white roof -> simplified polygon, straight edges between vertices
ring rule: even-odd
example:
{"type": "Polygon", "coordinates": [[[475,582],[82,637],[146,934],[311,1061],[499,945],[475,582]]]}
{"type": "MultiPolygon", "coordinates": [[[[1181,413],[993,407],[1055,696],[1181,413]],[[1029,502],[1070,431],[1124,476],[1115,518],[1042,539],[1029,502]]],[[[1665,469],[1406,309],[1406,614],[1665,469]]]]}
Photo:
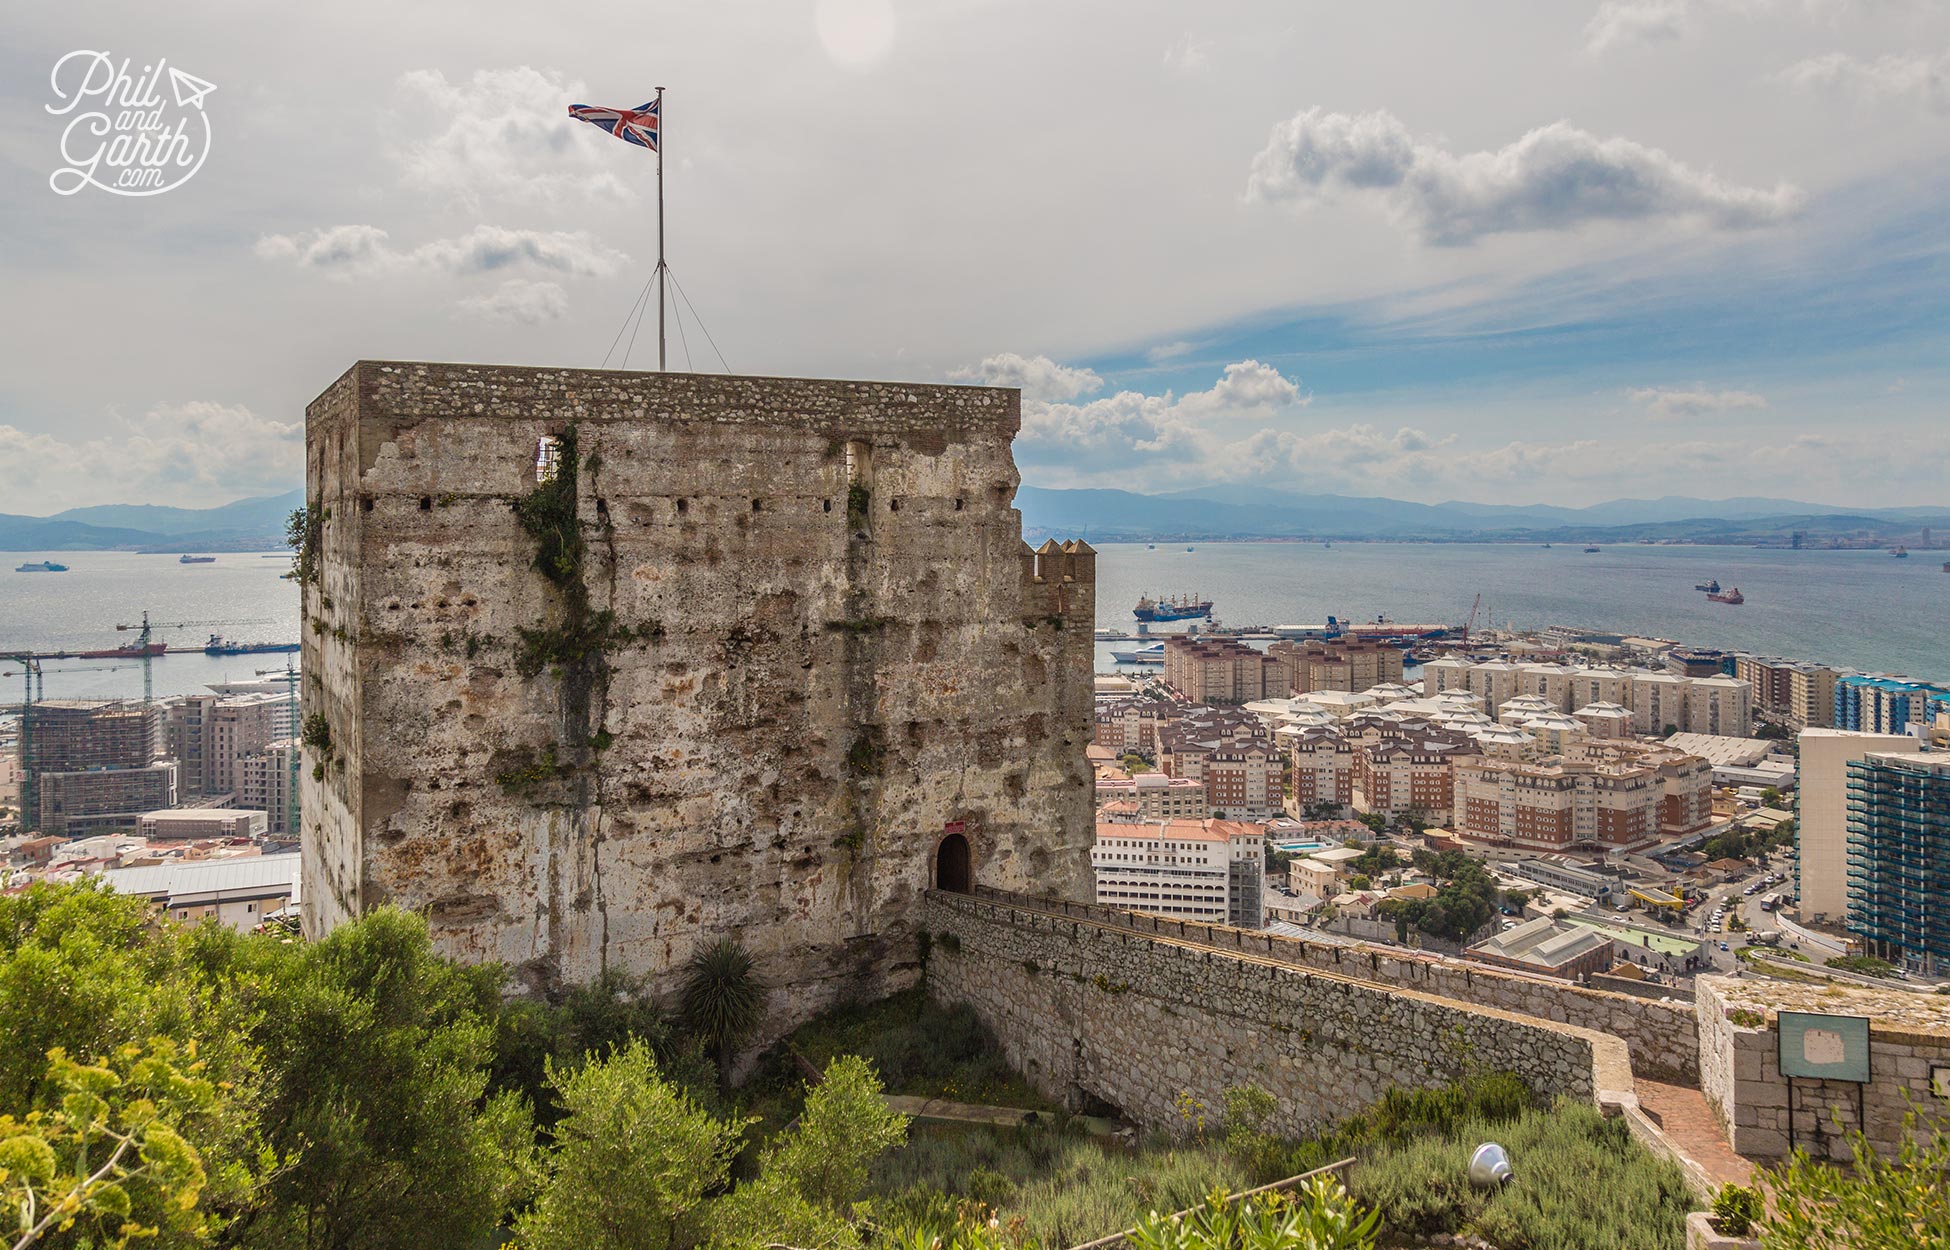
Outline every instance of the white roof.
{"type": "Polygon", "coordinates": [[[1686,753],[1707,759],[1711,764],[1751,767],[1775,752],[1775,744],[1764,740],[1728,736],[1683,732],[1674,734],[1665,740],[1667,745],[1686,753]]]}
{"type": "Polygon", "coordinates": [[[106,884],[120,893],[167,901],[170,906],[218,901],[227,898],[255,898],[287,893],[295,900],[299,897],[300,853],[295,852],[272,855],[249,855],[207,860],[178,861],[151,866],[107,870],[100,875],[106,884]]]}

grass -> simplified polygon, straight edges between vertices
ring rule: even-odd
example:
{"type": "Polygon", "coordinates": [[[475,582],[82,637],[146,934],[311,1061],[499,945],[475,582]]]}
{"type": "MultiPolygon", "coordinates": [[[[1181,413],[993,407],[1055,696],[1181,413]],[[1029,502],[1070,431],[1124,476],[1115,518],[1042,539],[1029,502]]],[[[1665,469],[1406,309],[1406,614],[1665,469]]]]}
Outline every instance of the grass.
{"type": "Polygon", "coordinates": [[[874,1215],[885,1227],[941,1235],[951,1232],[959,1216],[985,1206],[1008,1223],[1020,1216],[1022,1232],[1043,1248],[1075,1245],[1131,1226],[1150,1211],[1174,1211],[1194,1206],[1216,1187],[1236,1192],[1250,1186],[1249,1168],[1217,1143],[1155,1143],[1143,1150],[1088,1136],[1058,1123],[1011,1128],[916,1121],[907,1147],[881,1159],[871,1181],[874,1215]]]}
{"type": "Polygon", "coordinates": [[[1363,1157],[1350,1179],[1349,1190],[1361,1206],[1378,1208],[1389,1236],[1403,1241],[1437,1233],[1472,1234],[1506,1250],[1675,1250],[1684,1245],[1684,1219],[1695,1203],[1677,1166],[1649,1154],[1632,1138],[1622,1119],[1605,1119],[1595,1108],[1562,1100],[1548,1109],[1526,1108],[1513,1119],[1468,1118],[1443,1131],[1395,1144],[1363,1157]],[[1516,1175],[1515,1183],[1497,1191],[1476,1190],[1465,1177],[1473,1147],[1491,1139],[1506,1147],[1516,1175]]]}

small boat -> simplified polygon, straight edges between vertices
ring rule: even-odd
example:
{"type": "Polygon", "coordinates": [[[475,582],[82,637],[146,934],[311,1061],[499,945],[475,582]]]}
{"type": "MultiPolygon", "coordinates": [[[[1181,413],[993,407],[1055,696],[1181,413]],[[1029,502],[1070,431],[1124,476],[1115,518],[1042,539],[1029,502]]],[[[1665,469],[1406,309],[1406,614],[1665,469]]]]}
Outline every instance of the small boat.
{"type": "Polygon", "coordinates": [[[51,561],[24,563],[16,568],[15,572],[62,572],[69,571],[69,566],[51,561]]]}
{"type": "Polygon", "coordinates": [[[1942,566],[1942,571],[1947,574],[1950,574],[1950,561],[1945,561],[1942,566]]]}
{"type": "Polygon", "coordinates": [[[1154,544],[1147,544],[1147,550],[1155,550],[1156,545],[1154,544]]]}
{"type": "Polygon", "coordinates": [[[1186,551],[1189,553],[1194,552],[1195,548],[1191,546],[1187,546],[1186,551]]]}
{"type": "Polygon", "coordinates": [[[1895,558],[1908,558],[1909,554],[1905,546],[1899,545],[1892,550],[1891,555],[1895,558]]]}
{"type": "Polygon", "coordinates": [[[1701,591],[1711,593],[1717,593],[1722,589],[1716,578],[1708,582],[1696,584],[1695,589],[1701,591]]]}
{"type": "Polygon", "coordinates": [[[1583,548],[1583,552],[1588,554],[1600,552],[1600,547],[1593,545],[1589,545],[1583,548]]]}
{"type": "Polygon", "coordinates": [[[1733,605],[1739,605],[1744,603],[1744,597],[1737,586],[1724,593],[1709,593],[1707,597],[1709,601],[1733,605]]]}
{"type": "Polygon", "coordinates": [[[1138,648],[1127,650],[1113,650],[1111,654],[1114,661],[1123,664],[1148,664],[1163,665],[1165,657],[1165,642],[1157,641],[1138,648]]]}
{"type": "Polygon", "coordinates": [[[182,554],[179,558],[179,564],[190,564],[211,563],[215,562],[215,556],[195,556],[187,554],[182,554]]]}
{"type": "Polygon", "coordinates": [[[1547,542],[1542,544],[1542,548],[1547,550],[1553,548],[1553,544],[1547,542]]]}

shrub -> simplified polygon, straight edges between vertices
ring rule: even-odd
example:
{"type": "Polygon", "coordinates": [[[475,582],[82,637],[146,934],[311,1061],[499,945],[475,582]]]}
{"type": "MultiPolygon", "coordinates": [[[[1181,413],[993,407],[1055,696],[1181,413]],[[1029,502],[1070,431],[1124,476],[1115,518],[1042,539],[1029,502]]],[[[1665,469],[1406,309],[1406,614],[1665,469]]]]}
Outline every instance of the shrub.
{"type": "Polygon", "coordinates": [[[681,1012],[685,1025],[717,1061],[722,1082],[728,1083],[730,1068],[739,1045],[757,1028],[763,1013],[764,991],[757,979],[751,954],[728,936],[697,952],[688,964],[680,992],[681,1012]]]}
{"type": "Polygon", "coordinates": [[[1139,1222],[1129,1243],[1144,1250],[1368,1250],[1375,1245],[1376,1215],[1372,1212],[1362,1213],[1336,1181],[1321,1176],[1295,1194],[1276,1193],[1228,1202],[1223,1194],[1215,1194],[1183,1216],[1151,1214],[1139,1222]]]}
{"type": "Polygon", "coordinates": [[[1759,1192],[1753,1188],[1727,1183],[1723,1183],[1713,1199],[1712,1212],[1717,1229],[1722,1234],[1735,1237],[1744,1237],[1762,1213],[1762,1202],[1759,1192]]]}
{"type": "Polygon", "coordinates": [[[1901,1148],[1894,1159],[1878,1153],[1858,1131],[1847,1134],[1854,1165],[1844,1170],[1798,1152],[1780,1169],[1757,1174],[1760,1189],[1769,1201],[1757,1224],[1768,1250],[1893,1250],[1950,1244],[1950,1190],[1941,1179],[1950,1167],[1950,1126],[1937,1119],[1919,1142],[1919,1123],[1914,1112],[1904,1116],[1901,1148]]]}

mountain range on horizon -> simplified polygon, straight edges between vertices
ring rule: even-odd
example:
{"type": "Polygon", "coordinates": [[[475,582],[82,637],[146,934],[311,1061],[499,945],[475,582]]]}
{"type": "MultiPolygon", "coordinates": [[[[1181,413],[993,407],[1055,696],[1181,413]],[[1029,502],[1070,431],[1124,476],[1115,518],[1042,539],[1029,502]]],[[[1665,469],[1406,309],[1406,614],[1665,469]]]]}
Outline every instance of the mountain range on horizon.
{"type": "MultiPolygon", "coordinates": [[[[1531,538],[1541,541],[1786,541],[1796,530],[1823,541],[1843,538],[1870,543],[1912,540],[1928,527],[1950,534],[1950,505],[1863,509],[1768,497],[1620,499],[1579,507],[1449,501],[1427,504],[1388,498],[1298,493],[1267,487],[1202,487],[1154,495],[1111,489],[1063,489],[1024,484],[1016,496],[1027,536],[1090,534],[1109,539],[1188,538],[1491,541],[1531,538]]],[[[282,547],[286,517],[303,503],[302,488],[201,510],[144,504],[109,504],[70,509],[43,517],[0,514],[0,551],[160,550],[262,550],[282,547]]]]}

